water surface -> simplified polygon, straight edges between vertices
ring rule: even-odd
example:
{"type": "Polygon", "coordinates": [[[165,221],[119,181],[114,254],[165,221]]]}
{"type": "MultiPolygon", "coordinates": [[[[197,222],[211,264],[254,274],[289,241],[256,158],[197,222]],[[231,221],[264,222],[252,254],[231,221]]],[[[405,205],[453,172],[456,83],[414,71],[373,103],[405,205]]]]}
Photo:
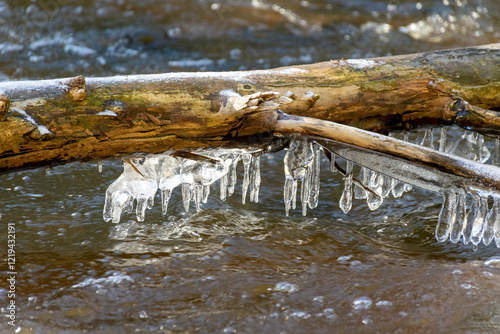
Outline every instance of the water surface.
{"type": "MultiPolygon", "coordinates": [[[[498,248],[482,246],[474,253],[470,245],[439,243],[434,239],[434,230],[442,200],[440,195],[416,189],[398,199],[389,199],[376,211],[369,211],[365,201],[355,200],[350,214],[343,214],[338,205],[344,183],[341,175],[328,172],[328,163],[323,160],[319,206],[303,217],[297,208],[286,218],[283,201],[283,152],[261,158],[262,182],[260,203],[241,205],[241,175],[234,195],[225,202],[218,200],[218,187],[212,186],[212,194],[200,213],[184,213],[179,189],[175,188],[168,215],[162,216],[159,204],[147,211],[146,222],[136,222],[133,215],[124,215],[120,224],[105,223],[102,218],[105,190],[121,173],[121,161],[104,161],[102,174],[98,172],[97,163],[77,163],[0,175],[0,239],[7,240],[7,223],[15,223],[17,248],[17,328],[20,333],[404,333],[476,332],[493,333],[500,331],[500,260],[498,248]]],[[[349,1],[206,1],[0,1],[0,76],[1,80],[52,78],[78,75],[97,76],[178,71],[258,69],[343,58],[379,56],[495,42],[499,40],[500,10],[495,1],[349,1]]],[[[2,246],[2,277],[6,277],[6,247],[2,246]]],[[[12,331],[5,318],[1,318],[0,331],[12,331]]],[[[7,300],[7,289],[0,285],[1,301],[7,300]]]]}

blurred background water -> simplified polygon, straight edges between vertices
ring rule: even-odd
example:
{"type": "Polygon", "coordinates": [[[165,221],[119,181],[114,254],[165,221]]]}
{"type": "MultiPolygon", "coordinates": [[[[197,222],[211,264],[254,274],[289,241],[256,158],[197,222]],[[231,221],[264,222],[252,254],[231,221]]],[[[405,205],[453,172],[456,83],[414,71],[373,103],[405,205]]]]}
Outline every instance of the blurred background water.
{"type": "MultiPolygon", "coordinates": [[[[180,190],[175,188],[167,216],[162,216],[159,204],[147,212],[146,222],[137,223],[133,215],[124,215],[120,224],[105,223],[101,217],[106,187],[123,171],[119,160],[104,161],[102,174],[98,172],[97,163],[72,164],[0,175],[0,232],[2,262],[1,311],[6,314],[7,223],[16,223],[17,323],[15,330],[1,317],[0,330],[24,333],[260,333],[497,333],[500,329],[500,251],[492,245],[473,252],[470,245],[435,242],[434,230],[442,200],[440,195],[416,189],[400,198],[386,200],[379,210],[371,212],[364,201],[355,200],[351,212],[345,216],[337,205],[343,188],[342,176],[328,172],[328,163],[323,161],[319,207],[303,218],[298,209],[285,216],[283,200],[283,152],[263,156],[260,203],[241,204],[239,183],[233,196],[225,203],[218,199],[218,187],[212,186],[212,194],[200,213],[183,213],[180,190]]],[[[213,71],[259,69],[336,59],[372,57],[499,42],[500,6],[493,0],[354,1],[238,0],[211,1],[197,0],[97,0],[85,1],[59,0],[0,0],[0,80],[30,79],[182,71],[213,71]]]]}

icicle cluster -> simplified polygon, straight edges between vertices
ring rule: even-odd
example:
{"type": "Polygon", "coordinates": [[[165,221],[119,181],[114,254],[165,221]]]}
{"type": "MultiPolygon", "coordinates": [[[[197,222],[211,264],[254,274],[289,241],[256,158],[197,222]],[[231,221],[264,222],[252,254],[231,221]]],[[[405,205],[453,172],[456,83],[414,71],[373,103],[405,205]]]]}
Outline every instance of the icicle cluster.
{"type": "MultiPolygon", "coordinates": [[[[284,159],[285,182],[284,187],[284,200],[286,216],[296,205],[300,180],[300,199],[303,215],[318,205],[320,185],[320,157],[326,153],[330,160],[331,172],[339,172],[344,175],[344,187],[339,203],[342,212],[347,213],[352,209],[353,198],[366,200],[370,210],[376,210],[388,196],[397,198],[414,188],[408,182],[418,187],[444,193],[444,202],[439,216],[436,232],[436,239],[441,242],[449,239],[455,243],[461,240],[465,244],[472,243],[475,247],[482,241],[486,246],[494,240],[500,249],[500,195],[472,189],[448,189],[446,181],[434,170],[407,165],[403,162],[344,147],[338,144],[318,143],[311,139],[302,137],[293,137],[284,159]],[[338,163],[339,159],[345,160],[344,168],[338,163]],[[355,173],[353,160],[359,167],[355,173]]],[[[122,212],[131,213],[135,209],[138,222],[144,220],[145,210],[153,207],[155,194],[160,190],[163,215],[167,213],[168,203],[174,188],[181,185],[184,208],[188,212],[192,201],[199,212],[202,203],[206,203],[212,183],[220,179],[220,199],[224,200],[233,194],[237,180],[237,165],[242,162],[244,173],[242,185],[242,204],[246,202],[247,194],[251,202],[259,202],[260,172],[260,154],[239,150],[213,150],[194,153],[189,159],[168,154],[152,156],[143,159],[125,160],[123,174],[107,188],[103,219],[118,223],[122,212]]],[[[415,139],[413,134],[403,133],[403,140],[416,142],[420,145],[464,158],[497,166],[500,164],[500,143],[498,139],[486,143],[482,135],[467,130],[457,137],[456,131],[448,132],[441,128],[439,138],[435,138],[433,129],[426,129],[423,137],[415,139]]]]}
{"type": "Polygon", "coordinates": [[[489,245],[495,239],[496,246],[500,248],[500,217],[499,213],[500,207],[500,197],[494,196],[492,199],[492,204],[489,208],[488,200],[488,196],[475,193],[472,194],[459,190],[457,191],[450,191],[445,193],[442,207],[440,212],[436,229],[436,237],[438,241],[443,242],[448,239],[454,243],[456,243],[461,240],[465,244],[471,243],[476,247],[482,241],[485,245],[489,245]],[[467,195],[472,198],[471,203],[467,206],[467,195]]]}
{"type": "Polygon", "coordinates": [[[320,146],[307,139],[295,139],[291,141],[290,146],[285,156],[284,161],[285,182],[284,189],[284,198],[286,214],[288,217],[290,208],[296,209],[296,197],[298,185],[298,181],[301,181],[301,191],[300,196],[302,207],[302,214],[305,216],[307,212],[307,207],[314,208],[318,205],[320,181],[319,179],[320,165],[319,152],[320,146]]]}
{"type": "Polygon", "coordinates": [[[123,173],[107,188],[103,216],[106,221],[112,220],[115,224],[119,222],[122,212],[131,213],[135,208],[137,220],[144,221],[146,209],[152,209],[155,196],[160,189],[162,209],[163,214],[167,213],[168,205],[173,189],[181,184],[184,209],[187,213],[193,201],[198,212],[201,208],[201,204],[207,201],[210,191],[210,185],[220,179],[220,196],[222,200],[233,194],[237,176],[236,170],[239,160],[243,161],[244,168],[243,193],[243,203],[245,203],[246,195],[249,189],[250,202],[258,202],[260,182],[260,157],[256,154],[244,153],[239,150],[216,150],[205,152],[198,152],[191,158],[183,158],[165,154],[136,159],[125,160],[123,173]]]}

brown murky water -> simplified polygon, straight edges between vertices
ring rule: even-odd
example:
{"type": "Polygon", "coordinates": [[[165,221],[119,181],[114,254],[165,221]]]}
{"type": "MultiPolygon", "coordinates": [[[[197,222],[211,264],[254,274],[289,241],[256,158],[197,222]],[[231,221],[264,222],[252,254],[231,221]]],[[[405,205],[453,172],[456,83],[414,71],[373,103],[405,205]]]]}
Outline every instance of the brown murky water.
{"type": "MultiPolygon", "coordinates": [[[[104,161],[102,174],[95,164],[75,164],[0,175],[0,253],[2,257],[0,296],[2,315],[9,314],[7,247],[8,223],[16,229],[16,324],[10,327],[8,317],[0,317],[0,332],[30,333],[491,333],[500,332],[500,251],[492,245],[473,252],[470,245],[435,242],[434,231],[442,196],[417,189],[401,198],[386,200],[379,210],[371,212],[364,201],[354,201],[352,211],[346,216],[338,207],[343,181],[340,175],[327,172],[327,162],[323,162],[319,207],[303,218],[297,209],[286,218],[283,203],[283,152],[262,157],[262,184],[259,204],[240,204],[240,184],[228,202],[219,201],[217,186],[200,213],[183,213],[180,189],[175,189],[167,217],[162,216],[159,205],[148,211],[145,222],[137,223],[132,215],[122,217],[122,224],[105,223],[101,217],[106,187],[122,173],[120,161],[104,161]]],[[[259,69],[339,58],[379,56],[495,42],[500,39],[500,6],[493,0],[393,1],[268,1],[178,1],[88,1],[52,0],[36,1],[0,1],[0,80],[50,78],[78,75],[99,76],[127,73],[149,73],[175,71],[259,69]]]]}

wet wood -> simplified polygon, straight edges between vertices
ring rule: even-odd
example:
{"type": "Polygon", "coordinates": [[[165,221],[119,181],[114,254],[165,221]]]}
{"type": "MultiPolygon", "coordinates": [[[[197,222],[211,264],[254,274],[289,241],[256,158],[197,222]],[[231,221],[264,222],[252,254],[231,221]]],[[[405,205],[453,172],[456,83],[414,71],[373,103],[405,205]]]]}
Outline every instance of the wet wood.
{"type": "Polygon", "coordinates": [[[340,155],[344,158],[390,176],[416,186],[438,192],[463,189],[500,193],[500,168],[455,156],[379,134],[332,122],[305,117],[279,115],[275,130],[285,134],[297,134],[319,138],[319,143],[334,152],[345,152],[349,155],[340,155]],[[373,158],[373,164],[369,165],[370,161],[357,160],[356,156],[361,154],[376,154],[373,158]],[[391,169],[398,170],[399,175],[393,175],[391,169]],[[397,164],[399,168],[391,168],[390,164],[397,164]],[[417,175],[411,175],[414,169],[418,170],[417,175]],[[331,144],[323,139],[336,141],[331,144]],[[382,159],[386,159],[388,164],[381,163],[382,159]]]}
{"type": "Polygon", "coordinates": [[[408,55],[361,60],[334,60],[322,63],[259,71],[208,73],[179,73],[101,78],[78,78],[0,83],[0,173],[21,168],[28,168],[66,162],[95,160],[138,153],[157,153],[166,151],[230,145],[265,145],[275,138],[266,134],[274,132],[279,108],[288,114],[326,120],[381,133],[424,126],[457,124],[491,135],[498,135],[498,111],[500,107],[500,44],[408,55]]]}

